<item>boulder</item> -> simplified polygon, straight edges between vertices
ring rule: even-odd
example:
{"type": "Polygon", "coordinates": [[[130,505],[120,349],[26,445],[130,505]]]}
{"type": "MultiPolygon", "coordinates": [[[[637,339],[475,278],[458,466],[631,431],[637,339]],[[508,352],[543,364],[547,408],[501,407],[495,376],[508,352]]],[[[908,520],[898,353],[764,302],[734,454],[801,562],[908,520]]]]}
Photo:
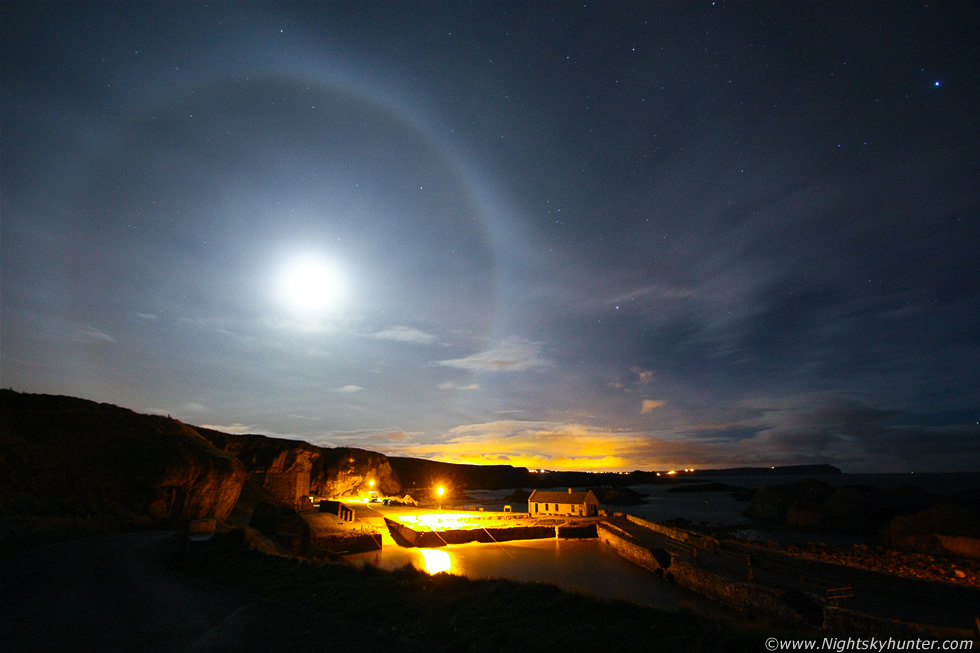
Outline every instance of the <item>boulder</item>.
{"type": "Polygon", "coordinates": [[[777,524],[786,524],[787,516],[791,506],[795,506],[799,509],[807,508],[812,511],[819,511],[818,505],[835,491],[832,485],[813,479],[804,479],[793,483],[788,484],[764,486],[755,491],[748,507],[745,512],[746,516],[760,521],[777,524]]]}
{"type": "Polygon", "coordinates": [[[967,506],[944,502],[935,504],[924,510],[914,514],[895,517],[888,524],[884,531],[882,538],[884,542],[894,547],[934,555],[955,555],[967,557],[980,557],[980,514],[975,510],[967,506]]]}

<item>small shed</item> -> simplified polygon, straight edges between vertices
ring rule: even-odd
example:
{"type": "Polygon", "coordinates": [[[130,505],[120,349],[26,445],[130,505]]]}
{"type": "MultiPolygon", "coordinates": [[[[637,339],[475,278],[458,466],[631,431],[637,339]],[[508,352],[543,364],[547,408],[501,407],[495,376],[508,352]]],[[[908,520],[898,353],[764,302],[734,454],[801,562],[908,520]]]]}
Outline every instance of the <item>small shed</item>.
{"type": "Polygon", "coordinates": [[[528,511],[531,516],[578,516],[589,517],[598,515],[599,502],[595,494],[590,490],[582,492],[568,488],[567,492],[534,490],[528,500],[528,511]]]}

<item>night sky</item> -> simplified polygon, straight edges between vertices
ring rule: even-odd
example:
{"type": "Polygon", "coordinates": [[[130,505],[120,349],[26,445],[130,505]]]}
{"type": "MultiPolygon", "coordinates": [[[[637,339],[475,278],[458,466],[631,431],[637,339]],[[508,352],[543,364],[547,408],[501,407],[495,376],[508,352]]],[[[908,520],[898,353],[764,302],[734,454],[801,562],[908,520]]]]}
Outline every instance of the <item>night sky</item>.
{"type": "Polygon", "coordinates": [[[455,462],[503,463],[553,469],[621,470],[831,463],[849,472],[980,470],[980,74],[980,5],[974,2],[734,3],[708,2],[78,3],[3,2],[0,26],[1,385],[21,391],[76,395],[234,432],[253,432],[455,462]]]}

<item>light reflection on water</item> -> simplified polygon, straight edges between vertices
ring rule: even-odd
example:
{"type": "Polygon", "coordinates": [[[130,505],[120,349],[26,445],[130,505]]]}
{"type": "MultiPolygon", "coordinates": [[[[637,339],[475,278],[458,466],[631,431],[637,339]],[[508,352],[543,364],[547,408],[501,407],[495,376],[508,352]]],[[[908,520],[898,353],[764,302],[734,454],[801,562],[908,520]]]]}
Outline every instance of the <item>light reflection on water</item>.
{"type": "Polygon", "coordinates": [[[570,590],[607,599],[620,599],[673,611],[685,607],[708,615],[721,616],[728,613],[721,606],[629,562],[595,539],[568,540],[560,539],[527,540],[495,544],[470,543],[433,549],[404,548],[386,545],[381,551],[344,556],[356,564],[371,564],[384,569],[393,570],[409,565],[429,573],[444,571],[473,578],[505,578],[525,582],[546,582],[570,590]]]}
{"type": "Polygon", "coordinates": [[[419,548],[417,552],[421,555],[422,565],[421,569],[430,574],[435,574],[443,572],[447,572],[452,573],[452,559],[449,553],[443,550],[419,548]]]}

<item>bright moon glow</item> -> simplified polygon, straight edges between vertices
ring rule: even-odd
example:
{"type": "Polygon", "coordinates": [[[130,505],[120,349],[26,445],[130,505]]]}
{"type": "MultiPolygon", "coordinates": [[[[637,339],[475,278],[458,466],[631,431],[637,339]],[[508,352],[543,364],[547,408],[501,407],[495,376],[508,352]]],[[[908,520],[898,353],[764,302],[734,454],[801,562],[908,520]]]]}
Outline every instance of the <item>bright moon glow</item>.
{"type": "Polygon", "coordinates": [[[281,303],[290,311],[303,314],[320,313],[338,308],[344,297],[345,285],[343,275],[339,267],[326,259],[315,255],[305,255],[291,259],[283,268],[280,274],[276,291],[281,303]]]}

